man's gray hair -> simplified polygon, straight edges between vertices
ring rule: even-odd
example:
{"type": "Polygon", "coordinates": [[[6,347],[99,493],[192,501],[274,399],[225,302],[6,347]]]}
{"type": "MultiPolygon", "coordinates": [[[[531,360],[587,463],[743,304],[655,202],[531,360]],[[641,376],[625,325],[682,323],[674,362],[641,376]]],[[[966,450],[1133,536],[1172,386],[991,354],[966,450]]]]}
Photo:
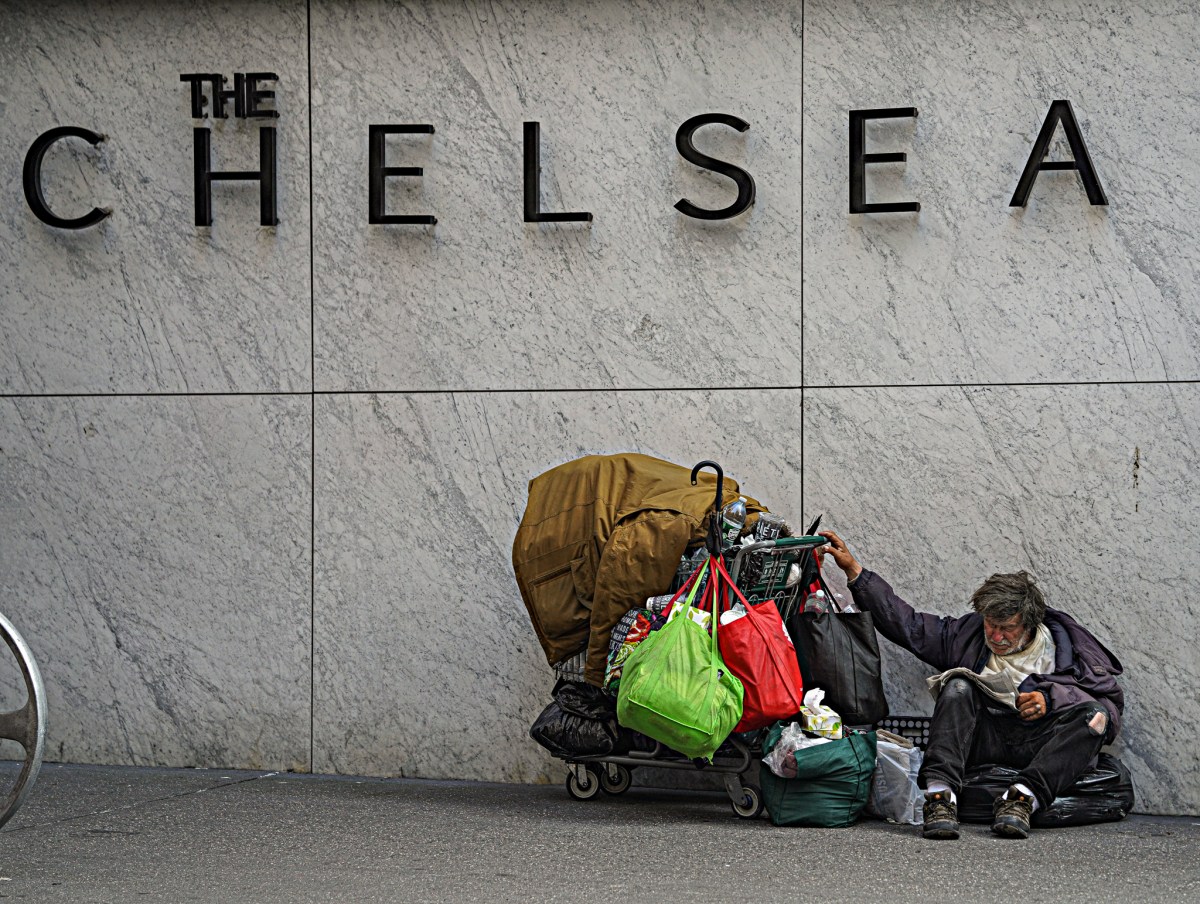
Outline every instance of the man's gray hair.
{"type": "Polygon", "coordinates": [[[974,611],[994,622],[1004,622],[1019,615],[1022,626],[1028,631],[1036,630],[1045,618],[1046,606],[1044,597],[1031,575],[1024,571],[1015,573],[993,574],[973,594],[971,601],[974,611]]]}

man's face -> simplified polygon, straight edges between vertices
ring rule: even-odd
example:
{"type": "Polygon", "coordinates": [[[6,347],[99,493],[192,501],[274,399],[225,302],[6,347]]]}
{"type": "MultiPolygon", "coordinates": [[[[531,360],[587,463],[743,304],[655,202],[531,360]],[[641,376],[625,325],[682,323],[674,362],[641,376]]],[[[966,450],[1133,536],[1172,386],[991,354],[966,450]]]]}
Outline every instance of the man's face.
{"type": "Polygon", "coordinates": [[[995,621],[989,618],[983,618],[986,644],[991,651],[997,655],[1003,656],[1008,655],[1024,647],[1027,642],[1027,633],[1021,623],[1019,615],[1004,621],[995,621]]]}

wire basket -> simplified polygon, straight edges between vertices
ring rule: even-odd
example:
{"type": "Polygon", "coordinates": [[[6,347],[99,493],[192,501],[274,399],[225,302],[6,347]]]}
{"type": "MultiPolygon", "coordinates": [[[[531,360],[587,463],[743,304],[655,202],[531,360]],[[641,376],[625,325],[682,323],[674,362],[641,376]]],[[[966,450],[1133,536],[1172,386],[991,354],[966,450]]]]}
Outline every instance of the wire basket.
{"type": "MultiPolygon", "coordinates": [[[[728,566],[738,587],[751,605],[774,600],[781,612],[786,612],[801,590],[801,582],[796,581],[790,588],[787,584],[793,565],[802,565],[803,558],[810,553],[812,544],[804,546],[765,548],[743,555],[735,548],[726,552],[728,566]]],[[[669,592],[674,593],[683,585],[701,563],[685,554],[677,570],[669,592]]],[[[701,599],[708,576],[704,575],[697,592],[697,599],[701,599]]],[[[821,538],[817,544],[826,542],[821,538]]]]}
{"type": "Polygon", "coordinates": [[[782,612],[794,600],[801,588],[798,580],[789,588],[787,584],[793,565],[800,565],[800,560],[807,552],[802,549],[794,549],[779,553],[758,552],[749,554],[743,567],[737,578],[738,586],[751,604],[774,600],[782,612]]]}
{"type": "Polygon", "coordinates": [[[577,683],[583,683],[587,656],[586,648],[577,653],[562,660],[552,666],[556,679],[577,683]]]}

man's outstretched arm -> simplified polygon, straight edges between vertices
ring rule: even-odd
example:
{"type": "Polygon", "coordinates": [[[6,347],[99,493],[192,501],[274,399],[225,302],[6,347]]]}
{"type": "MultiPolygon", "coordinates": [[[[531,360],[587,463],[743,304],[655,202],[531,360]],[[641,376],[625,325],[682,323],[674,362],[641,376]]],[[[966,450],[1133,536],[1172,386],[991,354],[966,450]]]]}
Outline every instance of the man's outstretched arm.
{"type": "Polygon", "coordinates": [[[951,661],[949,628],[955,619],[918,612],[895,593],[887,581],[874,572],[864,569],[850,551],[844,540],[833,531],[823,531],[819,534],[830,541],[826,550],[845,574],[856,603],[862,610],[871,612],[876,628],[885,638],[909,651],[939,671],[965,664],[951,661]]]}

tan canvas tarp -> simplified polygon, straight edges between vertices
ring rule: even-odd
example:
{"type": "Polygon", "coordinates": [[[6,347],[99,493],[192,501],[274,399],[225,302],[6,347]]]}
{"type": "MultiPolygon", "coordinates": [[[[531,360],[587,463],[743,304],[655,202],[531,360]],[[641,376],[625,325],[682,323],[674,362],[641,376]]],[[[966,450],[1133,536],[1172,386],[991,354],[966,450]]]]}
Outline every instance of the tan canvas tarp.
{"type": "MultiPolygon", "coordinates": [[[[535,630],[551,665],[587,648],[586,681],[598,686],[602,683],[611,630],[628,610],[668,589],[688,542],[703,540],[715,497],[716,477],[708,470],[699,473],[697,486],[690,485],[690,469],[645,455],[631,453],[607,456],[588,456],[552,469],[530,481],[528,504],[513,545],[513,569],[535,630]]],[[[724,501],[736,499],[740,491],[737,482],[724,479],[724,501]]],[[[746,496],[748,512],[765,511],[758,502],[746,496]]]]}

